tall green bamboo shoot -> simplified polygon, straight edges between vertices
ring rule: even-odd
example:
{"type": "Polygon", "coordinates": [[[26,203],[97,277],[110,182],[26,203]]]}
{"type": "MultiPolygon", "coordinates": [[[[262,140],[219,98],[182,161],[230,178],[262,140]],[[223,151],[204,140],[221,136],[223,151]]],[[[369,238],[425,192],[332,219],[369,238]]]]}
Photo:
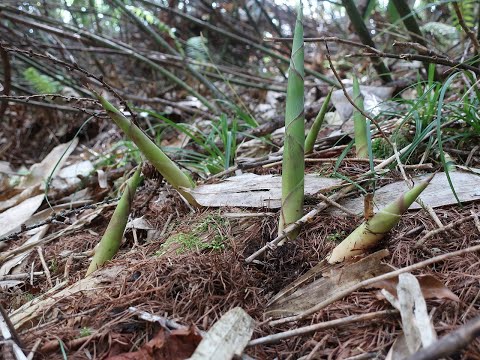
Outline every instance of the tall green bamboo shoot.
{"type": "Polygon", "coordinates": [[[86,274],[87,276],[100,267],[106,262],[112,259],[115,255],[120,247],[122,238],[124,233],[136,189],[141,180],[141,174],[142,164],[140,164],[134,174],[129,180],[120,200],[119,201],[105,232],[96,250],[86,274]]]}
{"type": "MultiPolygon", "coordinates": [[[[285,226],[294,222],[301,218],[303,212],[304,190],[304,148],[305,140],[304,117],[304,53],[303,30],[303,14],[302,1],[299,0],[297,7],[297,14],[289,73],[288,79],[285,121],[285,137],[282,170],[282,202],[280,214],[279,232],[281,232],[285,226]]],[[[290,233],[290,238],[295,238],[298,232],[290,233]]]]}
{"type": "Polygon", "coordinates": [[[194,182],[171,160],[168,157],[154,142],[149,139],[147,135],[130,120],[123,115],[123,114],[104,98],[100,94],[95,94],[112,120],[118,125],[131,141],[133,141],[139,149],[165,179],[171,185],[193,206],[198,205],[189,193],[184,190],[194,188],[195,186],[194,182]]]}
{"type": "MultiPolygon", "coordinates": [[[[368,158],[368,149],[367,132],[370,129],[367,129],[365,116],[361,114],[358,110],[354,108],[353,112],[354,130],[355,141],[356,155],[359,158],[368,158]]],[[[358,80],[355,76],[353,79],[353,100],[358,107],[362,110],[364,110],[364,104],[363,97],[361,93],[359,84],[358,80]]]]}
{"type": "Polygon", "coordinates": [[[369,220],[363,223],[358,227],[345,239],[336,247],[327,259],[329,263],[337,263],[361,254],[367,249],[376,245],[399,221],[402,215],[410,206],[428,185],[434,176],[434,174],[402,195],[393,202],[388,205],[369,220]]]}
{"type": "Polygon", "coordinates": [[[305,154],[311,153],[313,150],[315,142],[322,124],[323,124],[324,118],[327,111],[333,90],[332,88],[327,95],[325,100],[309,132],[305,141],[305,154]]]}

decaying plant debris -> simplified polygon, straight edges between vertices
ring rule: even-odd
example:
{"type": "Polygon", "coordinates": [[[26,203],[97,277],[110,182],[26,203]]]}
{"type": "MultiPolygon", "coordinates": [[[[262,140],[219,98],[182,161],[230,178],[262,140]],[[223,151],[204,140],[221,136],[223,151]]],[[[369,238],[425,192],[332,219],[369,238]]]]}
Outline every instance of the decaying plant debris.
{"type": "MultiPolygon", "coordinates": [[[[297,9],[270,1],[213,2],[151,1],[126,2],[114,0],[67,4],[45,3],[44,8],[12,2],[0,5],[1,108],[0,153],[0,357],[46,359],[213,359],[217,357],[252,359],[423,359],[448,353],[451,359],[479,359],[480,285],[479,138],[477,68],[472,54],[480,52],[469,14],[475,5],[454,4],[457,38],[448,39],[444,8],[433,9],[422,26],[406,16],[411,10],[402,0],[391,1],[403,17],[400,32],[411,35],[413,43],[397,42],[393,48],[387,45],[395,39],[387,27],[392,15],[384,8],[359,9],[350,1],[330,5],[332,9],[346,8],[348,16],[320,21],[313,8],[329,10],[322,2],[309,1],[297,22],[305,34],[305,73],[294,55],[290,69],[306,96],[299,95],[292,121],[305,120],[308,129],[318,115],[323,124],[305,156],[304,214],[280,223],[282,160],[286,157],[284,124],[288,66],[297,9]],[[107,249],[110,260],[87,276],[96,247],[105,232],[121,196],[129,194],[127,182],[144,158],[144,147],[159,153],[174,173],[164,172],[155,159],[136,171],[135,178],[143,177],[134,197],[129,195],[130,217],[122,220],[118,235],[126,228],[118,251],[107,249]],[[416,204],[388,213],[397,223],[390,232],[371,226],[382,208],[429,177],[416,204]],[[332,251],[357,228],[381,241],[362,247],[356,239],[347,249],[357,257],[339,256],[329,264],[332,251]],[[358,128],[353,129],[352,114],[363,126],[362,152],[355,151],[358,128]],[[109,118],[112,113],[120,119],[128,140],[109,118]],[[418,61],[415,68],[401,67],[405,61],[418,61]],[[443,39],[434,38],[436,28],[444,29],[443,39]],[[356,16],[370,16],[373,22],[359,21],[356,16]]],[[[303,135],[297,134],[296,143],[303,161],[303,135]]],[[[299,39],[293,54],[302,47],[299,39]]]]}

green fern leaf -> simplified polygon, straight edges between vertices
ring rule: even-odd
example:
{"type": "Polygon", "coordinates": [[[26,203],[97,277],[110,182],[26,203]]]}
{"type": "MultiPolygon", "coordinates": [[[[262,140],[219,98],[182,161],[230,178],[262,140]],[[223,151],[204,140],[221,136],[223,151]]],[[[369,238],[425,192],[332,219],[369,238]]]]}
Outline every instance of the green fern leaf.
{"type": "Polygon", "coordinates": [[[60,84],[52,78],[46,75],[42,74],[36,69],[32,67],[30,67],[23,71],[23,76],[26,81],[30,84],[37,93],[42,94],[51,94],[58,93],[61,88],[60,84]]]}

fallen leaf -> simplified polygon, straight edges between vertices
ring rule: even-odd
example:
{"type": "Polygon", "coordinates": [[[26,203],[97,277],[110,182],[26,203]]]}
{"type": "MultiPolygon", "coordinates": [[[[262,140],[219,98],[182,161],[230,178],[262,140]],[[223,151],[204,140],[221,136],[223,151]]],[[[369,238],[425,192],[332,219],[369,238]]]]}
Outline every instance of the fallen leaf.
{"type": "Polygon", "coordinates": [[[405,337],[403,333],[401,333],[395,340],[386,357],[385,360],[403,360],[408,358],[411,354],[407,346],[405,337]]]}
{"type": "MultiPolygon", "coordinates": [[[[450,187],[447,176],[444,172],[438,172],[428,186],[421,194],[420,199],[426,204],[434,208],[458,203],[450,187]]],[[[456,171],[449,173],[451,179],[458,197],[462,203],[468,202],[480,199],[480,176],[473,173],[456,171]]],[[[375,191],[374,202],[376,208],[381,209],[391,202],[395,200],[398,194],[407,192],[409,189],[404,181],[400,181],[381,187],[375,191]]],[[[360,198],[354,198],[339,202],[356,214],[361,214],[363,210],[363,203],[360,198]]],[[[419,182],[431,175],[427,174],[419,177],[412,178],[415,183],[419,182]]],[[[416,202],[411,205],[410,210],[422,208],[416,202]]],[[[343,214],[340,210],[332,209],[331,212],[335,214],[343,214]]]]}
{"type": "MultiPolygon", "coordinates": [[[[11,270],[22,262],[30,253],[33,249],[29,250],[19,254],[3,263],[0,269],[0,276],[9,274],[11,270]]],[[[26,241],[21,245],[24,245],[37,242],[39,240],[45,235],[50,225],[45,225],[33,230],[32,236],[26,241]]]]}
{"type": "MultiPolygon", "coordinates": [[[[423,297],[426,299],[447,299],[458,302],[461,300],[439,280],[431,275],[421,275],[417,277],[421,289],[423,297]]],[[[371,285],[373,287],[387,290],[388,292],[397,297],[397,293],[396,288],[398,284],[398,277],[394,278],[388,279],[377,282],[371,285]]]]}
{"type": "Polygon", "coordinates": [[[221,317],[212,327],[207,333],[196,349],[190,360],[215,360],[220,359],[229,360],[235,356],[240,356],[251,338],[255,326],[255,322],[241,307],[237,307],[230,310],[221,317]]]}
{"type": "MultiPolygon", "coordinates": [[[[201,185],[191,190],[187,190],[195,199],[200,205],[210,207],[242,207],[265,208],[280,208],[281,204],[281,177],[272,175],[259,175],[248,173],[229,178],[222,182],[215,184],[211,184],[201,185]]],[[[307,174],[305,177],[305,195],[313,195],[323,190],[330,189],[340,184],[342,180],[338,179],[321,177],[317,175],[307,174]]]]}
{"type": "Polygon", "coordinates": [[[7,210],[0,214],[0,237],[5,236],[20,229],[20,226],[26,222],[37,210],[40,206],[44,199],[44,195],[42,194],[30,198],[7,210]]]}
{"type": "MultiPolygon", "coordinates": [[[[339,115],[344,121],[349,119],[353,112],[353,107],[344,95],[343,90],[335,90],[332,94],[331,100],[336,110],[339,115]]],[[[371,98],[375,98],[377,102],[386,100],[391,98],[394,88],[392,87],[360,86],[361,93],[365,97],[371,98]]],[[[348,87],[347,91],[350,97],[353,97],[353,92],[352,87],[348,87]]],[[[366,111],[371,110],[372,109],[366,106],[366,111]]]]}
{"type": "Polygon", "coordinates": [[[73,152],[78,143],[78,138],[76,138],[68,143],[61,144],[57,146],[39,163],[32,165],[29,171],[29,175],[23,179],[18,187],[25,188],[39,184],[41,184],[50,176],[54,177],[60,170],[70,154],[73,152]]]}
{"type": "Polygon", "coordinates": [[[88,160],[84,160],[65,167],[60,170],[55,178],[52,182],[51,187],[57,189],[63,189],[82,182],[79,176],[86,177],[92,173],[94,169],[93,164],[88,160]]]}
{"type": "Polygon", "coordinates": [[[391,267],[381,262],[381,259],[388,255],[388,250],[381,250],[353,263],[340,267],[331,264],[331,271],[323,277],[297,290],[290,295],[277,299],[275,303],[267,308],[266,316],[275,316],[273,317],[296,315],[309,309],[319,303],[325,301],[339,292],[356,284],[362,281],[391,271],[391,267]]]}
{"type": "MultiPolygon", "coordinates": [[[[410,355],[416,352],[421,346],[426,347],[436,341],[437,336],[430,319],[425,300],[422,295],[420,285],[416,277],[409,273],[404,273],[399,275],[398,284],[396,288],[398,296],[398,300],[392,297],[390,293],[384,289],[382,291],[391,304],[400,311],[403,331],[406,347],[410,355]]],[[[402,346],[402,351],[405,351],[405,347],[402,346]]],[[[392,359],[394,354],[392,350],[392,359]]]]}
{"type": "Polygon", "coordinates": [[[166,330],[162,329],[149,341],[141,347],[138,351],[116,355],[107,358],[107,360],[182,360],[190,357],[200,342],[202,338],[197,329],[193,326],[188,329],[180,329],[167,332],[166,330]]]}
{"type": "Polygon", "coordinates": [[[4,201],[0,201],[0,212],[2,212],[12,207],[17,205],[23,201],[36,195],[40,193],[41,191],[39,186],[38,184],[33,186],[32,186],[25,189],[19,193],[15,195],[4,201]]]}

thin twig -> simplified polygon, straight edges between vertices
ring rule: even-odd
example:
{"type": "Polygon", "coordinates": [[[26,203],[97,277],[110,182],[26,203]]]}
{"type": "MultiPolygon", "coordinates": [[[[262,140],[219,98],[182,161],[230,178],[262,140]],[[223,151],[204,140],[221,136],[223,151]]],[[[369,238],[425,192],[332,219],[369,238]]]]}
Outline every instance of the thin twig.
{"type": "Polygon", "coordinates": [[[447,225],[433,230],[429,232],[420,239],[418,240],[414,246],[416,248],[421,248],[428,239],[437,234],[450,230],[463,223],[475,218],[475,216],[479,214],[473,214],[473,213],[470,215],[465,217],[458,220],[447,225]]]}
{"type": "Polygon", "coordinates": [[[480,44],[475,33],[469,28],[465,22],[463,15],[457,1],[453,1],[452,4],[456,13],[459,25],[460,25],[472,42],[472,43],[474,47],[477,52],[480,52],[480,44]]]}
{"type": "Polygon", "coordinates": [[[423,268],[431,264],[446,260],[447,259],[452,257],[459,256],[472,252],[480,251],[480,245],[470,247],[437,256],[409,266],[384,274],[360,282],[336,293],[331,297],[321,302],[315,306],[297,315],[292,316],[277,320],[271,321],[268,325],[273,326],[295,321],[301,320],[335,302],[349,295],[353,292],[373,284],[379,281],[394,278],[403,273],[410,272],[423,268]]]}
{"type": "Polygon", "coordinates": [[[346,208],[333,200],[326,196],[321,193],[318,193],[314,195],[318,197],[321,199],[321,200],[335,207],[336,207],[347,214],[351,215],[352,216],[357,217],[358,215],[354,212],[346,208]]]}
{"type": "Polygon", "coordinates": [[[354,101],[350,96],[343,83],[332,62],[329,49],[328,44],[325,40],[326,53],[326,57],[329,63],[331,69],[340,85],[345,97],[352,106],[366,118],[370,120],[375,126],[379,132],[382,136],[392,148],[394,148],[388,136],[384,132],[381,128],[377,121],[360,108],[354,101]]]}
{"type": "Polygon", "coordinates": [[[36,352],[43,339],[41,338],[39,339],[37,339],[29,353],[27,357],[28,360],[32,360],[35,355],[36,352]]]}
{"type": "Polygon", "coordinates": [[[101,202],[94,204],[88,204],[81,207],[69,210],[65,210],[59,213],[54,213],[47,219],[37,223],[27,226],[22,225],[21,230],[15,232],[1,238],[0,237],[0,242],[5,241],[13,240],[17,239],[19,235],[30,230],[52,223],[70,225],[69,222],[68,217],[73,214],[78,214],[83,211],[89,209],[95,209],[101,205],[110,204],[119,200],[119,198],[114,198],[112,199],[107,199],[101,202]]]}
{"type": "Polygon", "coordinates": [[[248,347],[273,343],[282,340],[315,332],[319,330],[323,330],[356,322],[365,321],[381,318],[397,314],[398,310],[385,310],[359,315],[353,315],[342,318],[324,322],[299,328],[275,334],[252,340],[248,343],[248,347]]]}
{"type": "Polygon", "coordinates": [[[411,54],[397,54],[381,52],[369,53],[365,52],[351,55],[347,55],[346,57],[369,57],[390,58],[409,61],[417,61],[428,62],[436,64],[448,66],[454,68],[471,71],[480,76],[480,69],[470,65],[449,59],[432,56],[421,55],[411,54]]]}
{"type": "Polygon", "coordinates": [[[480,336],[480,315],[466,324],[449,334],[443,337],[429,346],[419,351],[408,358],[408,360],[432,360],[444,358],[468,346],[476,337],[480,336]]]}
{"type": "Polygon", "coordinates": [[[53,287],[53,285],[50,272],[47,264],[43,255],[42,249],[41,246],[37,246],[36,248],[44,271],[46,276],[47,281],[50,287],[53,287]]]}

